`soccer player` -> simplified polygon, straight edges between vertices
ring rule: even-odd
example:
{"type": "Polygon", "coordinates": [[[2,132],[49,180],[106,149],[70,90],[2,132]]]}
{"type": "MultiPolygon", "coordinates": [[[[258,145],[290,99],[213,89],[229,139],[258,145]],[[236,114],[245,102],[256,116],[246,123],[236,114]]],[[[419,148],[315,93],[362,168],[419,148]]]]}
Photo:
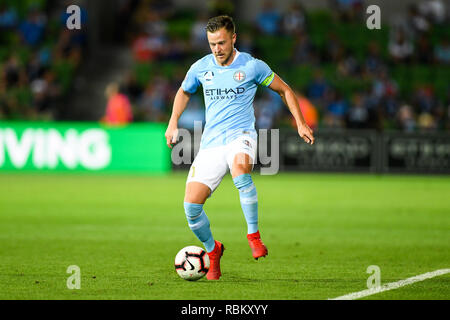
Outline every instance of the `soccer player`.
{"type": "Polygon", "coordinates": [[[208,41],[212,52],[199,60],[191,66],[174,99],[172,114],[165,135],[169,148],[176,142],[177,136],[178,120],[186,107],[190,98],[200,85],[203,87],[206,120],[199,151],[195,158],[188,175],[184,200],[184,207],[189,227],[205,247],[210,259],[210,268],[207,276],[207,280],[217,280],[221,277],[220,260],[225,248],[222,243],[213,238],[208,218],[203,208],[204,204],[218,186],[229,168],[235,185],[239,192],[241,207],[248,226],[247,238],[254,258],[264,257],[269,253],[261,239],[258,227],[258,203],[256,189],[250,174],[256,159],[257,137],[253,104],[254,97],[258,86],[268,87],[278,93],[296,120],[298,134],[306,143],[314,144],[313,132],[306,123],[299,107],[298,101],[292,89],[272,71],[266,63],[234,48],[236,40],[235,26],[232,17],[223,15],[209,19],[206,28],[208,41]]]}

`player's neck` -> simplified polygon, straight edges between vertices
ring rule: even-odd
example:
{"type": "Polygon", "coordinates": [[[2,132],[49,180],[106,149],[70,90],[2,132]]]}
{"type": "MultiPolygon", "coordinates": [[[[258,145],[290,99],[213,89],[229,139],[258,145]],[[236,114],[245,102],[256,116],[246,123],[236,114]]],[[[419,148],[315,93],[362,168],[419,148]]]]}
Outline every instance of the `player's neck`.
{"type": "Polygon", "coordinates": [[[234,47],[232,53],[230,56],[224,64],[219,63],[216,59],[216,61],[218,65],[223,67],[231,65],[234,61],[236,57],[237,53],[237,51],[234,47]]]}

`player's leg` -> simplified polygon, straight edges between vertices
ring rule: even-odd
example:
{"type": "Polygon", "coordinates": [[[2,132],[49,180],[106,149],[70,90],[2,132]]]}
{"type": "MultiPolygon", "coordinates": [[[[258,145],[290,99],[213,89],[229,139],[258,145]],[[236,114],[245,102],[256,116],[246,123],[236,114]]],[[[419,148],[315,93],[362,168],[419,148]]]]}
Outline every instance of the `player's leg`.
{"type": "Polygon", "coordinates": [[[184,208],[189,227],[197,237],[204,245],[207,252],[213,251],[215,244],[210,228],[210,222],[203,209],[203,205],[210,194],[210,188],[205,184],[198,182],[190,182],[186,185],[186,189],[184,201],[184,208]]]}
{"type": "Polygon", "coordinates": [[[203,204],[207,201],[205,200],[210,196],[211,192],[210,188],[205,184],[200,182],[192,181],[186,184],[185,196],[184,201],[187,202],[195,203],[199,204],[203,204]]]}
{"type": "Polygon", "coordinates": [[[251,248],[253,257],[256,259],[268,255],[268,250],[261,240],[258,225],[258,201],[256,188],[250,174],[253,169],[254,158],[256,157],[256,141],[245,139],[236,142],[234,149],[232,166],[231,167],[231,172],[234,183],[239,192],[241,207],[246,220],[248,229],[247,236],[248,241],[251,248]]]}
{"type": "Polygon", "coordinates": [[[210,227],[210,222],[203,208],[204,204],[220,183],[227,170],[227,166],[226,161],[221,161],[221,149],[217,148],[216,150],[200,151],[190,169],[187,181],[184,202],[185,213],[187,218],[189,227],[197,237],[203,244],[207,252],[210,259],[210,268],[207,274],[207,280],[217,280],[221,277],[220,263],[220,259],[225,248],[222,243],[214,239],[210,227]]]}
{"type": "Polygon", "coordinates": [[[188,222],[189,227],[197,237],[203,244],[207,252],[210,259],[210,268],[207,274],[207,280],[217,280],[221,277],[220,263],[220,259],[225,248],[224,248],[223,244],[213,238],[210,228],[210,223],[208,218],[203,209],[203,206],[207,198],[210,196],[211,192],[210,188],[205,184],[198,182],[189,182],[186,187],[184,203],[185,212],[188,222]]]}
{"type": "Polygon", "coordinates": [[[247,224],[249,235],[258,231],[258,210],[257,191],[250,174],[253,167],[252,158],[247,154],[243,153],[239,153],[234,156],[232,168],[231,172],[234,183],[239,192],[240,202],[247,224]]]}

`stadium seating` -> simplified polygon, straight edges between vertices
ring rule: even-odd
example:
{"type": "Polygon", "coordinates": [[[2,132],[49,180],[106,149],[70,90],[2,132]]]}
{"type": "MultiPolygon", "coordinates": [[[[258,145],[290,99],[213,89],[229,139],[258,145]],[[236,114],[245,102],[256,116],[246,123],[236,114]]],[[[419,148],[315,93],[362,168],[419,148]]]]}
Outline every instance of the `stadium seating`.
{"type": "MultiPolygon", "coordinates": [[[[61,22],[59,18],[59,12],[48,11],[47,6],[47,0],[24,0],[20,1],[12,0],[5,0],[5,8],[14,10],[17,16],[17,20],[13,26],[5,27],[0,30],[0,69],[4,67],[10,57],[14,56],[18,58],[21,70],[26,70],[34,54],[39,56],[43,68],[54,72],[56,84],[61,88],[60,96],[63,97],[69,92],[72,85],[76,70],[77,65],[66,55],[60,53],[61,49],[57,47],[58,40],[65,27],[61,22]],[[20,32],[21,24],[26,19],[31,10],[37,11],[40,15],[45,16],[45,25],[43,33],[39,40],[36,44],[30,44],[22,40],[20,32]]],[[[19,86],[8,87],[6,95],[9,100],[5,100],[0,105],[0,116],[25,120],[29,118],[27,110],[34,109],[34,100],[31,85],[32,79],[27,78],[27,83],[19,86]],[[2,113],[1,107],[4,103],[12,105],[7,107],[6,115],[2,113]],[[20,108],[12,107],[17,104],[20,108]],[[20,109],[25,112],[22,115],[20,109]]]]}
{"type": "MultiPolygon", "coordinates": [[[[313,80],[315,72],[320,70],[325,79],[340,95],[349,100],[354,93],[370,91],[374,80],[366,75],[353,76],[342,72],[340,62],[329,58],[330,35],[343,49],[345,57],[354,57],[360,66],[364,66],[372,45],[376,44],[381,52],[379,57],[388,68],[388,77],[398,85],[399,99],[406,100],[413,96],[416,89],[424,85],[432,86],[439,101],[446,103],[448,99],[450,72],[450,66],[439,64],[424,65],[413,60],[411,63],[393,63],[389,55],[388,46],[391,30],[388,25],[382,25],[382,30],[369,30],[363,22],[342,22],[331,10],[323,9],[305,11],[307,40],[311,45],[311,61],[296,61],[294,56],[296,51],[296,35],[282,33],[275,35],[262,34],[249,22],[237,22],[238,33],[243,32],[250,35],[255,56],[265,61],[296,89],[304,92],[313,80]]],[[[167,48],[168,56],[157,56],[157,60],[135,61],[132,70],[139,86],[145,89],[156,76],[162,76],[174,83],[180,80],[180,73],[185,73],[190,64],[205,52],[197,52],[197,48],[186,47],[186,52],[171,57],[171,47],[167,48]]],[[[12,54],[16,55],[24,67],[37,51],[44,49],[50,53],[56,49],[59,35],[61,31],[61,21],[46,12],[48,18],[44,34],[39,44],[35,47],[23,43],[18,35],[17,28],[5,29],[0,32],[0,67],[5,64],[12,54]]],[[[191,10],[177,10],[164,19],[166,43],[170,44],[175,40],[188,41],[197,18],[197,13],[191,10]]],[[[78,65],[68,58],[51,58],[49,68],[54,74],[64,96],[70,91],[78,65]]],[[[5,0],[7,6],[16,9],[19,22],[26,18],[31,7],[45,12],[47,4],[47,0],[5,0]]],[[[9,88],[7,95],[10,99],[17,100],[18,105],[30,105],[34,99],[29,84],[25,87],[9,88]]],[[[428,36],[433,47],[443,39],[450,37],[450,27],[446,24],[432,27],[428,36]]],[[[168,100],[167,114],[171,106],[168,100]]]]}

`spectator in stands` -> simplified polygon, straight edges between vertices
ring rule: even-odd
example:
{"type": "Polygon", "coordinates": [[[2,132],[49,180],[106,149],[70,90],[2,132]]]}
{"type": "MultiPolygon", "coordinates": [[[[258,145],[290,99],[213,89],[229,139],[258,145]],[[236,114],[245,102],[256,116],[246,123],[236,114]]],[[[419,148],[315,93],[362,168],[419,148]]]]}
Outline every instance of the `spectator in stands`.
{"type": "Polygon", "coordinates": [[[408,132],[412,132],[415,130],[416,126],[416,121],[414,115],[414,113],[412,107],[408,104],[404,103],[399,109],[397,115],[397,120],[399,125],[398,125],[401,130],[408,132]]]}
{"type": "Polygon", "coordinates": [[[390,35],[392,35],[388,45],[389,53],[394,63],[410,62],[412,56],[414,52],[414,48],[412,42],[407,37],[405,33],[402,29],[400,29],[390,35]]]}
{"type": "MultiPolygon", "coordinates": [[[[69,74],[59,67],[67,62],[77,66],[81,59],[81,48],[75,48],[80,46],[85,35],[84,32],[73,31],[68,37],[65,20],[58,26],[59,11],[57,7],[52,11],[45,11],[45,1],[21,1],[22,4],[11,2],[10,8],[0,4],[0,24],[1,40],[6,42],[0,53],[0,60],[3,52],[8,52],[7,59],[0,62],[4,65],[1,71],[3,79],[0,84],[5,93],[0,97],[1,113],[9,119],[49,120],[56,114],[53,103],[63,95],[62,82],[69,83],[71,79],[69,74]],[[54,23],[51,28],[46,28],[49,17],[54,23]],[[23,20],[19,22],[19,16],[24,13],[26,14],[23,20]],[[15,40],[20,39],[20,44],[15,40]]],[[[83,22],[83,11],[82,7],[82,24],[83,22]]]]}
{"type": "Polygon", "coordinates": [[[369,43],[368,48],[368,53],[365,59],[364,65],[363,69],[366,76],[370,77],[374,77],[377,74],[378,70],[386,68],[386,66],[380,54],[380,49],[377,43],[373,41],[369,43]]]}
{"type": "Polygon", "coordinates": [[[152,84],[149,82],[139,99],[136,101],[135,118],[138,121],[156,121],[158,117],[154,111],[152,105],[153,101],[152,97],[154,90],[152,84]]]}
{"type": "Polygon", "coordinates": [[[327,107],[325,116],[324,120],[327,127],[334,128],[345,128],[345,120],[349,107],[347,102],[337,90],[331,90],[331,101],[327,107]]]}
{"type": "Polygon", "coordinates": [[[397,82],[389,77],[387,70],[381,69],[378,74],[374,80],[372,86],[372,93],[371,91],[372,100],[376,105],[378,107],[378,111],[385,117],[390,117],[395,115],[397,111],[397,101],[398,87],[397,82]]]}
{"type": "Polygon", "coordinates": [[[101,121],[107,124],[112,125],[123,125],[128,123],[133,120],[133,116],[130,102],[126,95],[125,95],[119,91],[119,85],[116,83],[112,83],[107,86],[105,91],[105,95],[107,99],[107,105],[105,114],[101,121]]]}
{"type": "Polygon", "coordinates": [[[163,55],[162,59],[163,59],[176,62],[179,61],[183,61],[185,58],[187,54],[189,44],[188,43],[188,39],[183,39],[183,38],[179,36],[177,37],[173,37],[170,42],[169,40],[163,50],[163,55]]]}
{"type": "Polygon", "coordinates": [[[40,11],[36,8],[31,8],[28,14],[26,19],[20,24],[19,29],[20,35],[24,43],[31,46],[36,46],[42,38],[44,33],[45,27],[47,22],[47,18],[44,13],[40,11]]]}
{"type": "Polygon", "coordinates": [[[190,37],[190,45],[192,50],[200,52],[200,53],[209,52],[209,47],[207,38],[205,30],[206,25],[209,18],[205,12],[200,12],[192,26],[190,37]]]}
{"type": "Polygon", "coordinates": [[[15,86],[18,85],[20,74],[23,71],[20,65],[18,57],[14,54],[13,53],[5,63],[3,67],[4,74],[6,86],[7,89],[15,86]]]}
{"type": "Polygon", "coordinates": [[[60,95],[61,91],[61,86],[56,82],[55,75],[51,70],[46,70],[41,77],[39,77],[33,80],[30,85],[33,96],[33,100],[34,110],[36,113],[36,117],[42,120],[53,120],[55,116],[53,112],[50,108],[50,104],[54,99],[60,95]]]}
{"type": "Polygon", "coordinates": [[[419,115],[417,121],[417,127],[422,131],[427,131],[434,130],[436,129],[436,125],[435,118],[429,113],[425,112],[420,114],[419,115]]]}
{"type": "Polygon", "coordinates": [[[337,70],[339,74],[345,77],[359,77],[361,74],[361,67],[357,60],[350,52],[347,52],[343,51],[345,52],[340,60],[338,61],[337,66],[337,70]]]}
{"type": "Polygon", "coordinates": [[[273,111],[266,101],[262,100],[261,102],[260,100],[260,105],[256,112],[256,127],[259,129],[269,129],[273,128],[275,115],[274,115],[273,111]]]}
{"type": "MultiPolygon", "coordinates": [[[[450,48],[448,39],[441,39],[435,49],[431,45],[432,40],[434,44],[435,34],[420,36],[424,31],[434,32],[433,21],[429,14],[430,10],[425,14],[420,3],[418,9],[410,10],[409,16],[403,19],[403,29],[393,28],[387,46],[389,58],[385,60],[378,42],[367,40],[368,52],[361,61],[351,54],[350,49],[331,28],[326,39],[319,37],[306,27],[305,11],[293,2],[287,11],[281,16],[270,1],[265,1],[262,10],[256,14],[255,27],[260,32],[259,36],[262,41],[265,36],[280,36],[287,35],[296,42],[292,47],[292,66],[300,64],[316,65],[322,70],[326,69],[327,77],[335,75],[335,69],[341,76],[371,81],[369,88],[358,91],[351,90],[351,100],[349,104],[342,95],[348,88],[344,87],[340,93],[334,91],[321,72],[314,73],[313,80],[304,88],[308,100],[302,100],[301,105],[307,106],[310,101],[317,118],[319,113],[324,115],[323,124],[330,127],[373,128],[400,128],[405,131],[430,125],[428,114],[432,117],[436,127],[446,127],[441,124],[447,121],[447,107],[450,103],[440,108],[435,94],[430,98],[420,90],[415,94],[409,95],[408,91],[400,90],[397,83],[388,72],[388,65],[397,67],[397,63],[414,63],[427,64],[434,58],[439,63],[448,64],[450,60],[450,48]],[[412,33],[413,25],[417,32],[412,33]]],[[[196,19],[191,30],[190,37],[181,39],[173,36],[176,32],[167,33],[165,23],[169,17],[161,19],[156,8],[148,17],[148,5],[143,5],[140,15],[138,34],[145,30],[143,42],[134,42],[137,62],[151,62],[153,76],[152,81],[137,100],[131,85],[126,92],[139,110],[147,110],[145,116],[134,118],[149,121],[163,121],[166,116],[166,106],[170,104],[169,97],[174,95],[185,75],[185,70],[181,68],[167,74],[160,72],[166,65],[157,63],[171,58],[179,62],[186,54],[196,55],[202,46],[205,52],[207,43],[204,28],[207,17],[200,14],[196,19]],[[156,82],[167,82],[167,89],[157,87],[156,82]],[[172,93],[161,94],[165,90],[172,93]],[[190,45],[186,47],[186,40],[190,45]]],[[[274,109],[271,98],[264,93],[255,99],[256,125],[261,128],[268,128],[288,124],[290,119],[274,109]]],[[[329,0],[335,4],[343,19],[354,22],[361,13],[362,0],[329,0]]],[[[238,39],[238,48],[242,51],[252,53],[256,56],[265,54],[266,49],[259,46],[260,41],[252,41],[257,38],[245,30],[238,39]]],[[[209,16],[224,13],[230,1],[221,6],[222,1],[214,1],[214,12],[209,11],[209,16]]],[[[397,72],[394,77],[403,85],[401,80],[414,81],[408,78],[408,72],[397,72]]],[[[197,110],[186,119],[188,124],[196,117],[197,110]]],[[[441,0],[429,0],[427,5],[434,2],[440,5],[441,0]]],[[[301,77],[306,75],[294,75],[301,77]]]]}
{"type": "Polygon", "coordinates": [[[282,29],[285,34],[289,35],[293,35],[298,32],[302,32],[306,30],[306,19],[304,11],[300,4],[296,2],[292,2],[287,10],[282,17],[282,29]]]}
{"type": "Polygon", "coordinates": [[[74,40],[73,35],[74,35],[73,31],[63,28],[59,34],[59,37],[55,47],[54,56],[55,60],[57,59],[61,59],[70,61],[74,66],[78,66],[81,61],[82,53],[81,54],[82,46],[76,41],[72,41],[74,40]]]}
{"type": "Polygon", "coordinates": [[[13,7],[9,7],[5,4],[3,3],[1,4],[0,5],[0,31],[3,30],[7,30],[16,27],[19,21],[16,9],[13,7]]]}
{"type": "MultiPolygon", "coordinates": [[[[152,48],[149,41],[148,42],[149,35],[148,33],[142,30],[140,34],[133,40],[132,47],[134,58],[137,62],[147,62],[156,59],[157,54],[154,49],[155,48],[152,48]]],[[[162,48],[160,44],[159,49],[162,48]]]]}
{"type": "Polygon", "coordinates": [[[149,10],[147,13],[146,19],[142,26],[145,31],[150,35],[153,37],[157,37],[158,38],[163,39],[166,37],[167,33],[167,22],[162,19],[158,12],[153,11],[149,10]]]}
{"type": "Polygon", "coordinates": [[[295,64],[313,63],[318,61],[314,61],[313,49],[307,33],[299,31],[295,33],[294,37],[295,41],[293,48],[292,58],[292,62],[295,64]]]}
{"type": "Polygon", "coordinates": [[[369,127],[370,115],[367,106],[364,101],[365,97],[362,93],[355,93],[352,98],[352,103],[349,109],[347,116],[347,127],[355,129],[364,129],[369,127]]]}
{"type": "Polygon", "coordinates": [[[314,73],[312,81],[308,85],[306,90],[308,98],[312,100],[312,102],[321,106],[324,104],[327,94],[330,89],[330,85],[324,77],[322,72],[318,68],[314,73]]]}
{"type": "Polygon", "coordinates": [[[139,100],[137,102],[137,108],[138,112],[142,115],[142,120],[149,121],[153,121],[160,122],[166,120],[166,108],[168,104],[167,97],[169,86],[167,79],[159,76],[155,78],[152,82],[148,84],[139,100]]]}
{"type": "Polygon", "coordinates": [[[257,128],[262,129],[268,129],[272,128],[276,120],[280,113],[282,102],[278,94],[275,96],[271,90],[264,90],[261,97],[259,97],[255,103],[256,124],[257,128]]]}
{"type": "Polygon", "coordinates": [[[161,19],[156,12],[148,11],[145,14],[141,23],[141,31],[137,38],[133,42],[132,47],[134,54],[136,60],[141,62],[152,61],[164,55],[164,52],[168,47],[166,31],[167,33],[167,23],[161,19]]]}
{"type": "Polygon", "coordinates": [[[262,34],[271,35],[277,35],[280,31],[281,15],[275,7],[272,1],[266,0],[263,5],[262,11],[258,14],[256,23],[258,29],[262,34]]]}
{"type": "Polygon", "coordinates": [[[408,18],[407,16],[408,24],[411,26],[414,33],[419,34],[425,33],[429,31],[430,29],[430,24],[425,17],[421,14],[419,12],[417,4],[412,4],[409,6],[408,13],[408,18]]]}
{"type": "Polygon", "coordinates": [[[446,6],[442,0],[426,0],[420,2],[418,6],[418,11],[425,17],[433,24],[440,24],[444,23],[447,16],[447,10],[446,6]]]}
{"type": "Polygon", "coordinates": [[[415,60],[420,64],[430,64],[432,63],[434,59],[433,54],[433,48],[429,39],[429,35],[423,34],[421,34],[418,39],[417,42],[415,56],[415,60]]]}
{"type": "Polygon", "coordinates": [[[338,13],[339,20],[346,22],[350,22],[359,20],[362,15],[363,11],[363,0],[330,0],[331,5],[334,10],[333,11],[338,13]]]}
{"type": "Polygon", "coordinates": [[[31,57],[29,61],[27,61],[25,66],[27,75],[30,82],[42,76],[44,71],[45,71],[45,68],[41,62],[41,60],[38,52],[34,51],[36,52],[33,52],[31,57]]]}
{"type": "Polygon", "coordinates": [[[391,79],[388,74],[387,69],[380,69],[376,77],[373,82],[372,91],[372,95],[377,98],[380,99],[384,97],[389,96],[395,95],[398,91],[398,86],[395,80],[391,79]]]}
{"type": "Polygon", "coordinates": [[[446,65],[450,65],[450,43],[449,39],[444,37],[440,41],[436,46],[434,52],[434,59],[439,63],[445,64],[446,65]]]}
{"type": "Polygon", "coordinates": [[[415,106],[417,106],[417,111],[420,113],[433,113],[435,108],[437,104],[437,99],[434,94],[433,88],[428,85],[424,85],[419,87],[414,91],[413,101],[415,106]]]}
{"type": "Polygon", "coordinates": [[[336,63],[341,59],[344,53],[344,47],[341,41],[336,34],[332,30],[328,35],[328,40],[327,38],[326,45],[323,60],[331,62],[336,63]]]}
{"type": "Polygon", "coordinates": [[[237,39],[237,46],[236,46],[241,52],[245,52],[253,55],[255,52],[255,48],[252,35],[248,32],[241,32],[239,37],[237,39]]]}

